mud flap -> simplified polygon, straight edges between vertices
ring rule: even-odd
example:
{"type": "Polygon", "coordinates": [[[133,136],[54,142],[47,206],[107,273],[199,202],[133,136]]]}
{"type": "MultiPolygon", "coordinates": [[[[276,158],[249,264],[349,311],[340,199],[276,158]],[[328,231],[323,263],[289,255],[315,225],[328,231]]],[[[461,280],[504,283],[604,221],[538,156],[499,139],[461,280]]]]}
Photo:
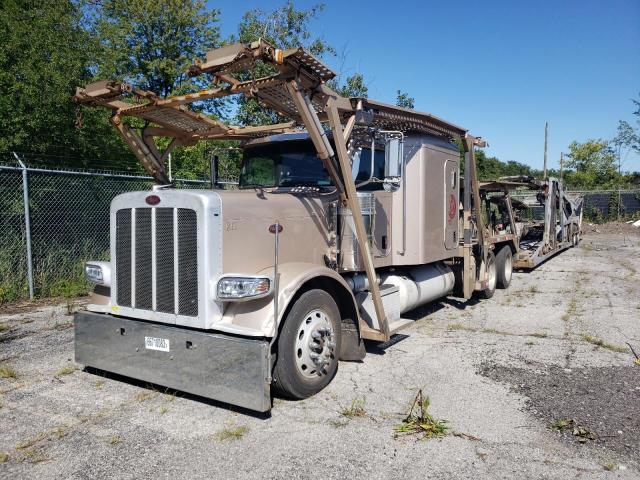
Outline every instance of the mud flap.
{"type": "Polygon", "coordinates": [[[267,340],[238,337],[216,333],[212,333],[89,312],[80,312],[75,314],[75,359],[77,363],[234,405],[261,412],[270,411],[271,405],[269,378],[269,344],[267,340]]]}

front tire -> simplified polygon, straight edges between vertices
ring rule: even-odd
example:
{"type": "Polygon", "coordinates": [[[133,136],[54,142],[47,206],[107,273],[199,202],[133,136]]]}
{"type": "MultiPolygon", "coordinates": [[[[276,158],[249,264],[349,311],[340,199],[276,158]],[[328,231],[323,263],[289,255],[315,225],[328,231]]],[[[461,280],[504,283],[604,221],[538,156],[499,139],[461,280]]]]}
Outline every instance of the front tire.
{"type": "Polygon", "coordinates": [[[338,366],[338,358],[341,346],[341,322],[339,310],[333,298],[324,290],[314,289],[304,293],[296,300],[286,317],[279,335],[277,357],[273,373],[273,389],[283,396],[294,399],[304,399],[316,394],[328,385],[336,374],[338,366]]]}
{"type": "Polygon", "coordinates": [[[497,288],[504,289],[508,288],[512,279],[513,267],[512,252],[509,246],[505,245],[498,252],[496,256],[496,272],[497,288]]]}

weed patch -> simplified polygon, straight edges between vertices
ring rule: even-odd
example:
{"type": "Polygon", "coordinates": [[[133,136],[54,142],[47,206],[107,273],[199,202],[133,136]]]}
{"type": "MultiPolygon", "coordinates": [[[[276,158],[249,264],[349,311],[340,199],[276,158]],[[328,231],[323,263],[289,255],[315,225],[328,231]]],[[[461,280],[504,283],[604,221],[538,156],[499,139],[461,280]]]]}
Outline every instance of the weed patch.
{"type": "Polygon", "coordinates": [[[242,438],[249,430],[247,426],[243,425],[237,426],[229,426],[225,427],[216,434],[217,439],[221,441],[230,440],[238,440],[242,438]]]}
{"type": "Polygon", "coordinates": [[[589,440],[596,440],[598,437],[596,433],[592,431],[587,427],[579,424],[573,419],[569,418],[555,421],[551,426],[552,429],[557,431],[570,430],[573,436],[575,436],[577,441],[581,443],[585,443],[589,440]]]}
{"type": "Polygon", "coordinates": [[[17,459],[18,461],[23,462],[31,463],[35,464],[36,463],[40,463],[51,459],[45,456],[41,450],[37,448],[29,448],[31,449],[24,450],[21,455],[17,459]]]}
{"type": "Polygon", "coordinates": [[[64,376],[69,375],[76,371],[76,367],[73,365],[68,365],[61,368],[57,371],[56,376],[64,376]]]}
{"type": "Polygon", "coordinates": [[[476,331],[475,329],[466,325],[459,323],[453,323],[448,325],[447,329],[453,331],[476,331]]]}
{"type": "Polygon", "coordinates": [[[16,370],[12,368],[13,367],[6,365],[2,365],[4,366],[0,366],[0,378],[7,378],[16,379],[18,376],[16,370]]]}
{"type": "Polygon", "coordinates": [[[154,392],[141,392],[136,395],[135,399],[139,402],[144,402],[153,398],[154,394],[154,392]]]}
{"type": "Polygon", "coordinates": [[[29,448],[41,441],[45,439],[47,436],[44,432],[40,432],[35,436],[31,438],[24,441],[20,442],[16,445],[16,449],[20,450],[29,448]]]}
{"type": "Polygon", "coordinates": [[[438,419],[434,418],[428,411],[430,404],[430,400],[428,396],[423,396],[422,390],[419,390],[414,400],[407,416],[403,421],[394,428],[396,436],[403,434],[414,434],[421,435],[423,439],[428,438],[441,437],[447,434],[448,429],[446,420],[438,419]]]}
{"type": "Polygon", "coordinates": [[[362,417],[366,416],[366,411],[364,407],[365,405],[365,398],[357,398],[352,401],[350,406],[343,408],[340,412],[341,415],[348,418],[362,417]]]}
{"type": "Polygon", "coordinates": [[[621,346],[608,343],[601,339],[593,336],[587,333],[582,333],[581,338],[585,341],[596,346],[596,347],[603,348],[616,352],[625,353],[627,352],[627,348],[621,346]]]}

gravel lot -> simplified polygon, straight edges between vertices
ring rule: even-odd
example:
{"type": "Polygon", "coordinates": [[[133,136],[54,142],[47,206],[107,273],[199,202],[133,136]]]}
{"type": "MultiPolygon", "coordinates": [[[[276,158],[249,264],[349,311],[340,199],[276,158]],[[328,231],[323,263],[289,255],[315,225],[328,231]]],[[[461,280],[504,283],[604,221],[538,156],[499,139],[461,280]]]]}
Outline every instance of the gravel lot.
{"type": "Polygon", "coordinates": [[[224,405],[173,392],[164,392],[79,369],[73,362],[73,328],[67,305],[39,305],[27,311],[4,309],[0,315],[0,417],[0,478],[369,478],[640,478],[640,369],[624,342],[630,342],[640,355],[640,236],[637,232],[587,235],[579,248],[568,250],[532,272],[515,274],[510,290],[498,291],[492,300],[462,303],[453,299],[430,305],[414,315],[419,321],[383,349],[371,344],[364,363],[341,363],[336,379],[323,393],[305,401],[293,402],[276,399],[271,416],[255,416],[224,405]],[[402,420],[419,388],[431,398],[431,414],[448,422],[449,434],[440,439],[422,439],[413,435],[394,436],[394,428],[402,420]],[[550,425],[569,418],[574,421],[557,431],[550,425]],[[352,405],[361,405],[364,411],[348,416],[352,405]]]}

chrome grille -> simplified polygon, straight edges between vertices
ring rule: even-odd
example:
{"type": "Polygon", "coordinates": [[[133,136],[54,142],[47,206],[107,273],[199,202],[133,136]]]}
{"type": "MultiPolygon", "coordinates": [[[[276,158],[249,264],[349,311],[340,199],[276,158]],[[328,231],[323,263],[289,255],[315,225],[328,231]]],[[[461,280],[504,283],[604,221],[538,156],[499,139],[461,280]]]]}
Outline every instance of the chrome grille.
{"type": "Polygon", "coordinates": [[[116,212],[115,267],[116,301],[119,306],[189,316],[198,316],[198,272],[197,249],[197,215],[195,210],[179,208],[146,208],[121,209],[116,212]]]}
{"type": "Polygon", "coordinates": [[[156,221],[155,228],[156,238],[156,310],[162,312],[171,313],[175,313],[174,268],[174,210],[169,208],[158,208],[156,211],[156,221]]]}
{"type": "Polygon", "coordinates": [[[178,236],[179,240],[178,249],[178,265],[180,266],[178,278],[179,292],[180,290],[178,313],[182,315],[195,316],[198,314],[197,281],[197,231],[196,212],[188,209],[178,209],[178,236]]]}
{"type": "Polygon", "coordinates": [[[152,246],[151,219],[152,209],[148,208],[141,208],[135,210],[135,246],[134,250],[135,264],[135,307],[140,309],[149,310],[153,309],[152,290],[152,267],[152,246]]]}
{"type": "Polygon", "coordinates": [[[132,307],[131,288],[131,219],[132,209],[123,209],[116,212],[116,272],[120,273],[117,277],[117,304],[123,306],[132,307]]]}

